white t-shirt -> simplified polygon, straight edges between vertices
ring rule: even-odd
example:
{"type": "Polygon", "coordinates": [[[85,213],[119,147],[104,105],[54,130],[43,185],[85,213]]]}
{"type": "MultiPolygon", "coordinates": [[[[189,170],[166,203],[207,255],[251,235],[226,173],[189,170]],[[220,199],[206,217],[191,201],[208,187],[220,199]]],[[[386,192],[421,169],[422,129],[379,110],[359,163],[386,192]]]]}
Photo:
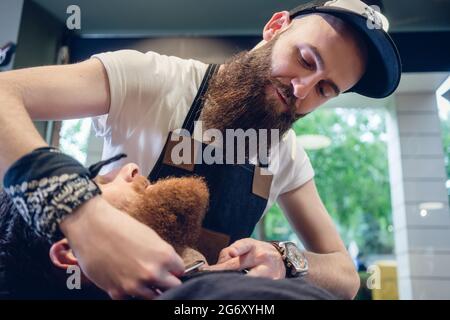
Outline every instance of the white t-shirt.
{"type": "MultiPolygon", "coordinates": [[[[133,162],[139,165],[142,175],[147,176],[155,165],[166,141],[169,132],[181,128],[185,118],[200,86],[208,65],[191,59],[187,60],[176,57],[161,55],[154,52],[143,53],[132,50],[119,50],[121,51],[101,53],[93,56],[102,62],[108,75],[111,95],[111,104],[108,114],[93,118],[93,124],[96,135],[104,138],[103,159],[114,156],[119,153],[126,153],[128,157],[104,167],[102,174],[129,162],[133,162]]],[[[268,202],[265,213],[277,199],[279,195],[297,188],[313,178],[314,172],[306,153],[296,138],[295,134],[291,129],[282,140],[279,146],[279,164],[270,163],[269,170],[273,175],[272,185],[268,202]]]]}

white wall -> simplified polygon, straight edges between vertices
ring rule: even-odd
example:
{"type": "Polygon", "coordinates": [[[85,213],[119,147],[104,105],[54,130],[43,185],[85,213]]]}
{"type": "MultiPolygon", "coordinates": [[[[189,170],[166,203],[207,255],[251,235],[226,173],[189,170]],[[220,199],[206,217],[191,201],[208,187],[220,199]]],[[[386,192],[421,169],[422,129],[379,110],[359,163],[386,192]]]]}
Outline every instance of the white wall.
{"type": "Polygon", "coordinates": [[[399,293],[401,299],[450,299],[450,224],[450,216],[447,191],[445,185],[447,177],[445,167],[440,123],[435,92],[434,90],[427,92],[410,92],[400,93],[396,95],[395,105],[390,108],[390,115],[387,128],[389,137],[388,141],[391,190],[395,240],[395,247],[398,265],[398,275],[399,293]],[[429,211],[424,218],[420,213],[420,205],[424,202],[439,202],[443,204],[443,209],[429,211]]]}

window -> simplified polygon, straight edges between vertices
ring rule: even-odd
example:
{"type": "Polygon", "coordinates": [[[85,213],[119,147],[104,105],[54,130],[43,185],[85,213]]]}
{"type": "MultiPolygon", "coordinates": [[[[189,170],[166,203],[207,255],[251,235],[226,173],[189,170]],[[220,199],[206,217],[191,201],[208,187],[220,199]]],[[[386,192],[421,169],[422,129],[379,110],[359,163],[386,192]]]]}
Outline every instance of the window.
{"type": "Polygon", "coordinates": [[[72,156],[79,161],[85,166],[88,154],[88,143],[89,137],[91,130],[91,119],[75,119],[73,120],[67,120],[63,121],[61,126],[59,144],[61,151],[67,154],[72,156]]]}
{"type": "MultiPolygon", "coordinates": [[[[297,136],[314,134],[329,138],[331,142],[328,147],[317,149],[309,149],[305,147],[315,170],[315,181],[322,199],[328,211],[338,227],[339,232],[347,247],[357,245],[361,254],[393,254],[394,247],[387,151],[384,115],[384,110],[374,109],[326,109],[320,109],[297,122],[294,127],[297,136]]],[[[274,205],[263,219],[263,227],[260,234],[267,240],[298,240],[278,206],[274,205]]]]}
{"type": "Polygon", "coordinates": [[[436,92],[439,111],[440,121],[441,119],[442,138],[444,151],[444,155],[447,175],[446,185],[450,201],[450,77],[448,77],[436,92]]]}

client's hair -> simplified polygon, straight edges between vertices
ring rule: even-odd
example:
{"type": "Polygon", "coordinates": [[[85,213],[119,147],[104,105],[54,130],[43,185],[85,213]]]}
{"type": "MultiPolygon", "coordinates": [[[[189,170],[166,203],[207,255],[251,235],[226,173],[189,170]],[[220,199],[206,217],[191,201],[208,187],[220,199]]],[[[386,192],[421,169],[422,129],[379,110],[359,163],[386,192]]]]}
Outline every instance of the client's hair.
{"type": "Polygon", "coordinates": [[[51,245],[47,240],[37,235],[31,229],[25,222],[17,210],[9,196],[2,189],[0,192],[0,274],[3,270],[0,281],[4,282],[0,286],[4,286],[3,290],[7,290],[8,297],[21,299],[26,298],[39,298],[43,299],[54,298],[60,298],[65,299],[77,293],[78,290],[67,290],[64,281],[61,281],[57,276],[61,271],[54,267],[49,257],[49,252],[51,245]]]}
{"type": "MultiPolygon", "coordinates": [[[[7,288],[9,297],[18,298],[60,299],[83,298],[107,298],[107,295],[94,287],[81,290],[68,290],[61,270],[55,267],[50,260],[49,255],[51,244],[45,239],[36,235],[25,222],[15,207],[11,199],[4,191],[0,189],[0,293],[3,285],[7,288]]],[[[135,203],[121,209],[143,223],[154,229],[163,239],[171,244],[180,255],[186,247],[194,247],[198,239],[202,221],[209,202],[209,195],[207,186],[202,178],[188,178],[166,179],[158,182],[144,192],[138,192],[140,199],[135,203]]]]}

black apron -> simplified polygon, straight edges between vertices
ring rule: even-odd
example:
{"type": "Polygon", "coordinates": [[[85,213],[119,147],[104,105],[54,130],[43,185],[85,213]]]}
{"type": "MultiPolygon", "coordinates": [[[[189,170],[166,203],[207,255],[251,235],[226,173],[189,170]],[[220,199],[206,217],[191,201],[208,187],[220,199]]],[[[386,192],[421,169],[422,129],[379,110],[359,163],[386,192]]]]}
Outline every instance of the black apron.
{"type": "MultiPolygon", "coordinates": [[[[204,177],[208,186],[210,194],[209,208],[203,221],[203,227],[197,248],[207,259],[210,264],[216,263],[220,250],[237,240],[250,236],[256,224],[261,217],[267,204],[273,175],[261,174],[261,167],[253,165],[247,161],[243,164],[195,164],[191,160],[190,164],[174,164],[171,160],[171,150],[179,141],[171,141],[172,132],[170,132],[165,145],[157,161],[148,178],[153,183],[163,178],[170,177],[199,176],[204,177]]],[[[219,65],[209,65],[200,87],[187,115],[182,128],[189,131],[191,138],[194,132],[194,122],[199,118],[204,102],[203,98],[208,88],[209,82],[218,69],[219,65]]],[[[198,142],[192,143],[192,159],[195,153],[202,152],[209,145],[198,142]]]]}

